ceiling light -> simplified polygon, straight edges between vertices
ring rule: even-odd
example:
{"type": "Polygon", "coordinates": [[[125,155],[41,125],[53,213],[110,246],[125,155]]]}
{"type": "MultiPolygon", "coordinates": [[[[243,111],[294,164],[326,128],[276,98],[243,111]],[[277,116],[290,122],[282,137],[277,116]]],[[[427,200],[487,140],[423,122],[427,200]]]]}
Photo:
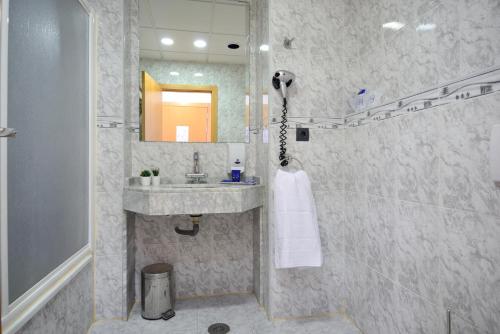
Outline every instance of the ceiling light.
{"type": "Polygon", "coordinates": [[[171,76],[179,76],[179,72],[173,71],[169,73],[171,76]]]}
{"type": "Polygon", "coordinates": [[[426,24],[421,24],[417,26],[416,31],[428,31],[432,30],[436,28],[436,24],[432,23],[428,23],[426,24]]]}
{"type": "Polygon", "coordinates": [[[193,75],[196,77],[202,77],[203,75],[203,73],[200,73],[198,72],[193,75]]]}
{"type": "Polygon", "coordinates": [[[195,47],[200,48],[205,48],[207,46],[207,42],[203,40],[199,39],[200,40],[195,40],[193,44],[194,44],[195,47]]]}
{"type": "Polygon", "coordinates": [[[161,41],[161,43],[168,46],[173,45],[174,43],[173,39],[165,37],[166,38],[162,38],[161,41]]]}
{"type": "Polygon", "coordinates": [[[269,45],[265,44],[263,44],[259,47],[260,51],[266,52],[269,51],[269,45]]]}
{"type": "Polygon", "coordinates": [[[388,22],[383,24],[382,27],[387,29],[398,30],[399,30],[405,26],[405,24],[400,22],[392,21],[394,22],[388,22]]]}

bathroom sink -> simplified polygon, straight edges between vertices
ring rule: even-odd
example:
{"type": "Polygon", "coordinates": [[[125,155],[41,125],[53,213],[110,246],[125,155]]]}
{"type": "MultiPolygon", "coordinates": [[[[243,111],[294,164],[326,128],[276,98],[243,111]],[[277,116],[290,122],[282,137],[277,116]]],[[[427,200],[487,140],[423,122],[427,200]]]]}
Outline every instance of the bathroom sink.
{"type": "Polygon", "coordinates": [[[219,187],[224,185],[214,184],[162,184],[161,187],[172,188],[214,188],[219,187]]]}
{"type": "Polygon", "coordinates": [[[143,186],[135,184],[126,187],[124,193],[124,209],[128,211],[146,215],[165,215],[188,214],[234,213],[243,212],[262,206],[264,197],[263,191],[264,185],[232,185],[212,183],[200,184],[165,183],[158,186],[143,186]]]}

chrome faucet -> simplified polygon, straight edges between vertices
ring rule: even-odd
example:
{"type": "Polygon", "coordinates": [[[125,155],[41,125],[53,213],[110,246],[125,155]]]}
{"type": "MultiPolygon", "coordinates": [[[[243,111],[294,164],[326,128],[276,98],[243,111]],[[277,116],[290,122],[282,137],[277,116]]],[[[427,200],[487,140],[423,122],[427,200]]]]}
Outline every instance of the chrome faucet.
{"type": "Polygon", "coordinates": [[[199,154],[198,152],[194,152],[193,159],[193,163],[194,163],[193,167],[193,171],[194,172],[185,174],[186,178],[188,179],[187,183],[207,183],[206,179],[208,176],[208,174],[200,172],[199,159],[199,154]]]}
{"type": "Polygon", "coordinates": [[[193,173],[195,174],[199,174],[199,154],[198,152],[194,152],[193,158],[194,162],[193,173]]]}

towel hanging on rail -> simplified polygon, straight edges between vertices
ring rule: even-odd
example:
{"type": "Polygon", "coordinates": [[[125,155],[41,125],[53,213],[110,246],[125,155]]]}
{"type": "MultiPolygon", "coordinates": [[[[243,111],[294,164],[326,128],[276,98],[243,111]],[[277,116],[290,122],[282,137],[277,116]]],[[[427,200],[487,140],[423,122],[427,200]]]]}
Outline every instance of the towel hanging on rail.
{"type": "Polygon", "coordinates": [[[311,267],[320,267],[322,263],[321,243],[320,238],[315,201],[313,196],[309,179],[305,171],[290,172],[279,169],[276,175],[274,185],[275,237],[275,268],[311,267]]]}

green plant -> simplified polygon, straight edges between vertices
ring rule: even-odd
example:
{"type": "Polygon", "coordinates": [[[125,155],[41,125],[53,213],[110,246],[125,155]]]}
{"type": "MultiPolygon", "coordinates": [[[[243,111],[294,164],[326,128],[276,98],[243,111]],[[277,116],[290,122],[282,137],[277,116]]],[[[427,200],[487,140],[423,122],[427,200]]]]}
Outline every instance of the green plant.
{"type": "Polygon", "coordinates": [[[140,175],[142,177],[150,177],[151,175],[151,171],[147,170],[143,170],[140,175]]]}
{"type": "Polygon", "coordinates": [[[153,176],[159,176],[160,170],[159,168],[152,168],[152,172],[153,176]]]}

